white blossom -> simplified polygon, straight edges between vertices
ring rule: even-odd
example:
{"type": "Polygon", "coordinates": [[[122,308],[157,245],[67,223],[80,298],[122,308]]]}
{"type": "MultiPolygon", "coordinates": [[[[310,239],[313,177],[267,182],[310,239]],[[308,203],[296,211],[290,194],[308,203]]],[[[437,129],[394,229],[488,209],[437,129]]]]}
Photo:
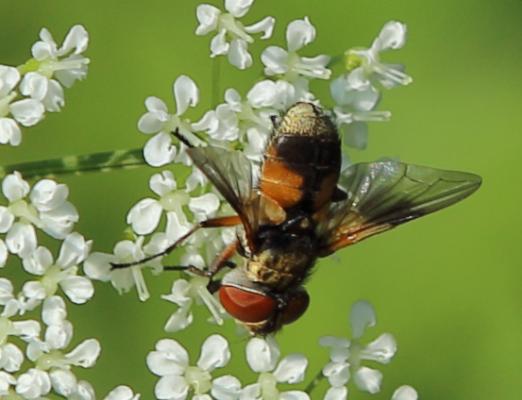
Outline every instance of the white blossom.
{"type": "MultiPolygon", "coordinates": [[[[44,27],[40,32],[40,40],[35,43],[32,48],[32,54],[37,63],[37,67],[33,70],[47,81],[44,81],[37,77],[36,78],[41,80],[35,85],[35,82],[27,83],[26,94],[36,98],[59,109],[55,96],[61,97],[56,88],[57,82],[51,78],[56,77],[59,82],[66,87],[71,87],[76,80],[84,79],[87,73],[87,66],[90,60],[81,54],[87,49],[89,40],[88,33],[82,25],[75,25],[68,32],[61,47],[58,47],[50,32],[44,27]]],[[[35,77],[28,74],[24,79],[30,81],[35,79],[35,77]]],[[[62,97],[58,102],[63,104],[63,92],[62,97]]]]}
{"type": "Polygon", "coordinates": [[[36,302],[41,301],[45,298],[54,295],[60,287],[71,301],[78,304],[82,304],[89,300],[94,294],[94,289],[91,281],[85,277],[78,275],[78,265],[86,259],[90,251],[92,241],[86,241],[79,233],[71,233],[65,239],[61,247],[58,259],[54,261],[51,253],[47,248],[40,246],[23,260],[23,266],[26,271],[32,274],[40,276],[39,281],[29,281],[24,284],[23,291],[26,298],[36,302]]]}
{"type": "Polygon", "coordinates": [[[363,361],[372,361],[385,364],[391,361],[397,349],[396,342],[392,335],[385,333],[365,346],[360,340],[366,328],[374,326],[376,322],[375,313],[371,304],[365,301],[357,301],[352,307],[350,318],[352,329],[352,340],[330,336],[322,337],[320,341],[321,345],[330,348],[330,361],[323,369],[323,374],[328,380],[332,388],[328,393],[328,400],[339,400],[346,399],[347,391],[342,389],[353,376],[354,383],[359,389],[373,394],[379,392],[382,379],[382,372],[362,365],[363,361]]]}
{"type": "Polygon", "coordinates": [[[259,373],[258,382],[242,388],[240,398],[241,400],[252,399],[275,399],[288,400],[292,399],[301,400],[309,400],[308,394],[302,391],[295,390],[280,392],[276,386],[280,383],[295,384],[303,381],[308,363],[307,359],[301,354],[292,354],[283,358],[282,360],[278,362],[280,355],[279,348],[273,337],[264,338],[253,338],[247,343],[246,352],[247,361],[250,367],[254,372],[259,373]]]}
{"type": "Polygon", "coordinates": [[[57,183],[49,179],[44,179],[37,182],[31,190],[29,185],[17,171],[3,178],[2,185],[2,190],[5,197],[9,202],[8,207],[0,206],[0,233],[6,233],[5,243],[9,252],[24,258],[33,253],[37,246],[35,226],[54,238],[63,239],[72,231],[74,224],[79,218],[77,210],[67,199],[69,191],[66,185],[57,183]]]}
{"type": "Polygon", "coordinates": [[[44,113],[44,106],[39,100],[31,99],[26,99],[16,100],[18,94],[15,89],[20,80],[20,73],[16,68],[4,65],[0,65],[0,144],[9,144],[13,146],[18,146],[21,142],[21,130],[18,124],[26,126],[32,126],[39,122],[43,117],[44,113]]]}
{"type": "Polygon", "coordinates": [[[191,308],[195,304],[204,304],[209,310],[215,322],[220,325],[223,323],[223,317],[226,313],[217,299],[208,291],[207,286],[209,278],[194,276],[189,280],[183,279],[178,279],[173,282],[171,293],[167,295],[163,295],[162,298],[177,305],[178,309],[169,318],[164,329],[168,332],[175,332],[186,328],[193,322],[193,316],[191,308]]]}
{"type": "Polygon", "coordinates": [[[155,395],[157,399],[173,399],[182,400],[186,399],[191,389],[196,397],[202,399],[210,397],[198,397],[209,392],[212,387],[212,373],[215,369],[224,367],[230,359],[230,353],[227,340],[222,336],[215,334],[208,337],[203,344],[198,362],[195,366],[190,365],[188,353],[179,342],[171,339],[163,339],[157,342],[155,351],[150,352],[147,357],[147,364],[150,370],[160,378],[155,387],[155,395]]]}
{"type": "MultiPolygon", "coordinates": [[[[138,237],[136,241],[124,240],[117,243],[114,248],[113,254],[94,252],[89,255],[84,264],[84,269],[86,274],[89,278],[106,282],[110,281],[115,289],[121,293],[128,292],[132,287],[136,286],[139,298],[143,301],[147,300],[150,296],[142,273],[143,265],[136,265],[131,267],[118,269],[113,269],[111,264],[127,263],[141,260],[148,255],[157,254],[156,248],[149,253],[145,253],[143,245],[144,237],[138,237]]],[[[157,273],[161,269],[160,258],[147,262],[146,265],[152,267],[157,273]]]]}
{"type": "Polygon", "coordinates": [[[161,99],[151,96],[146,99],[145,104],[147,111],[138,121],[138,129],[145,134],[155,134],[146,144],[144,148],[144,156],[146,161],[152,166],[163,166],[175,160],[177,155],[177,161],[187,161],[187,157],[184,154],[184,145],[181,143],[179,151],[172,142],[172,133],[177,131],[188,140],[195,144],[200,142],[192,132],[190,121],[182,117],[189,107],[194,107],[198,104],[199,98],[199,90],[194,81],[186,75],[181,75],[176,80],[173,86],[173,93],[176,104],[176,114],[170,114],[166,105],[161,99]]]}
{"type": "Polygon", "coordinates": [[[391,21],[386,23],[369,49],[351,49],[346,52],[346,60],[347,66],[350,71],[361,71],[357,74],[357,78],[362,85],[365,80],[377,81],[386,88],[391,88],[400,85],[407,85],[412,82],[412,78],[403,72],[404,68],[402,65],[381,63],[379,54],[384,51],[390,50],[394,50],[402,48],[406,40],[406,25],[395,21],[391,21]]]}
{"type": "Polygon", "coordinates": [[[255,42],[250,34],[257,33],[263,33],[260,39],[267,39],[271,37],[275,21],[274,17],[267,17],[258,22],[248,26],[245,26],[238,20],[246,15],[255,0],[225,0],[225,9],[229,12],[225,13],[212,5],[204,4],[198,6],[196,13],[199,24],[196,30],[196,35],[205,35],[216,30],[217,33],[211,41],[211,57],[215,57],[219,55],[228,55],[228,59],[230,63],[240,69],[244,69],[252,66],[252,57],[247,49],[249,44],[255,42]]]}
{"type": "Polygon", "coordinates": [[[140,235],[150,234],[156,229],[164,212],[166,213],[167,221],[167,232],[173,232],[177,230],[175,236],[169,238],[173,241],[185,234],[190,228],[183,206],[187,206],[191,210],[197,221],[209,218],[219,209],[220,202],[217,196],[212,193],[207,193],[200,196],[192,197],[188,194],[186,189],[178,189],[176,181],[173,175],[170,171],[164,171],[161,173],[155,174],[150,178],[149,186],[154,193],[160,197],[158,199],[146,198],[139,201],[136,205],[132,207],[127,216],[127,223],[130,224],[135,232],[140,235]],[[174,228],[170,224],[178,224],[174,228]]]}
{"type": "Polygon", "coordinates": [[[276,46],[270,46],[265,49],[261,55],[261,59],[265,67],[264,71],[267,76],[282,76],[284,80],[292,83],[296,83],[307,88],[307,83],[298,83],[303,82],[302,77],[308,78],[329,79],[331,72],[327,67],[331,57],[324,55],[320,55],[312,58],[299,56],[297,52],[315,39],[316,33],[315,27],[311,23],[307,17],[301,20],[295,20],[288,25],[286,33],[287,49],[276,46]]]}

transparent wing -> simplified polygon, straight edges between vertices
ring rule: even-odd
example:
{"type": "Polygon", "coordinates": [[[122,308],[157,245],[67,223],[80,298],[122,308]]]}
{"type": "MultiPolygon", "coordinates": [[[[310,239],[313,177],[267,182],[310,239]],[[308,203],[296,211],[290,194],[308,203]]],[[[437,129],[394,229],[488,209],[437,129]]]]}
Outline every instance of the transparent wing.
{"type": "Polygon", "coordinates": [[[345,200],[330,204],[328,208],[317,215],[319,221],[317,233],[321,239],[324,256],[340,248],[353,244],[373,235],[387,230],[406,222],[449,206],[465,198],[479,188],[482,178],[473,174],[461,172],[440,170],[427,167],[406,164],[394,161],[356,164],[343,171],[340,183],[344,185],[348,196],[345,200]]]}
{"type": "Polygon", "coordinates": [[[255,189],[251,162],[240,152],[211,147],[195,147],[187,149],[187,152],[197,167],[204,173],[235,211],[241,219],[250,248],[254,251],[253,238],[259,225],[265,223],[274,223],[284,220],[286,214],[278,204],[263,196],[255,189]]]}
{"type": "Polygon", "coordinates": [[[252,166],[250,162],[241,152],[235,151],[229,151],[222,148],[210,147],[195,147],[187,149],[187,152],[195,164],[207,177],[232,207],[240,216],[243,213],[245,204],[249,203],[253,194],[253,183],[252,166]]]}

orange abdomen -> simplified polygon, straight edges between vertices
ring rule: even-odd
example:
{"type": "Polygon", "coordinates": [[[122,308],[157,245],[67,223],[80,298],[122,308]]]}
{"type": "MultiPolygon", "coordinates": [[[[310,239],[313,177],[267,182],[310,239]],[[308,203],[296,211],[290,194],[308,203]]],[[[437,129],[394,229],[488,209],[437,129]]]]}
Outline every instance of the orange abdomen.
{"type": "Polygon", "coordinates": [[[293,134],[280,134],[273,137],[265,152],[260,181],[260,188],[263,194],[276,201],[285,209],[296,207],[302,207],[304,211],[311,212],[318,210],[332,198],[339,177],[341,161],[340,143],[337,136],[301,136],[293,134]]]}

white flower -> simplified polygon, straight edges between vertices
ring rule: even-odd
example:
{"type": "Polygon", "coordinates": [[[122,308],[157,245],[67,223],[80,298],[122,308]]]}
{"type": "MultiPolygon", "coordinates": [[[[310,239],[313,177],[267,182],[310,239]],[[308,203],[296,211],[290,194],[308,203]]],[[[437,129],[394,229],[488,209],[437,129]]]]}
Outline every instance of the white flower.
{"type": "Polygon", "coordinates": [[[348,74],[342,75],[333,81],[330,87],[332,96],[336,103],[334,110],[336,123],[344,138],[343,143],[351,147],[362,149],[366,148],[368,140],[368,129],[367,122],[375,122],[388,121],[391,115],[389,111],[373,111],[380,99],[380,93],[366,80],[360,80],[357,76],[361,74],[362,69],[356,69],[348,74]]]}
{"type": "Polygon", "coordinates": [[[360,340],[366,328],[374,326],[376,322],[375,313],[371,304],[365,301],[357,301],[352,307],[350,318],[352,329],[352,340],[328,336],[321,338],[320,345],[330,348],[330,362],[323,369],[323,375],[328,378],[329,382],[333,389],[328,392],[328,400],[339,400],[346,399],[347,391],[341,389],[346,385],[352,376],[356,385],[359,389],[373,394],[379,392],[383,374],[379,371],[362,365],[362,361],[373,361],[384,364],[388,363],[393,357],[397,349],[396,342],[392,335],[385,333],[366,345],[361,344],[360,340]]]}
{"type": "Polygon", "coordinates": [[[211,41],[211,57],[222,55],[228,55],[228,59],[230,63],[240,69],[244,69],[252,66],[252,58],[247,49],[248,45],[254,42],[253,38],[248,34],[253,33],[263,33],[260,39],[267,39],[271,37],[275,21],[274,17],[267,17],[260,21],[252,25],[245,27],[238,19],[246,15],[255,0],[225,0],[225,8],[229,13],[224,13],[216,7],[206,4],[199,5],[196,12],[199,25],[196,30],[196,35],[205,35],[210,32],[217,31],[217,33],[211,41]]]}
{"type": "Polygon", "coordinates": [[[147,365],[154,374],[161,377],[155,387],[155,396],[159,399],[171,399],[182,400],[186,399],[190,390],[197,396],[206,394],[212,389],[212,377],[211,373],[214,369],[224,367],[230,359],[230,353],[227,340],[223,337],[215,334],[208,337],[203,344],[200,356],[196,366],[190,366],[188,353],[177,341],[169,339],[163,339],[156,343],[156,350],[149,353],[147,357],[147,365]]]}
{"type": "MultiPolygon", "coordinates": [[[[32,54],[37,63],[37,67],[33,71],[48,79],[47,84],[41,81],[35,86],[29,83],[27,85],[27,94],[36,97],[45,102],[57,94],[55,84],[51,83],[53,75],[57,78],[60,83],[66,87],[71,87],[75,81],[86,77],[89,59],[81,55],[87,48],[89,39],[88,33],[82,25],[75,25],[68,32],[60,49],[49,31],[44,27],[40,32],[40,40],[33,45],[32,50],[32,54]]],[[[34,80],[34,76],[27,79],[34,80]]]]}
{"type": "MultiPolygon", "coordinates": [[[[177,131],[195,145],[199,142],[197,138],[191,131],[190,121],[181,117],[187,110],[189,106],[192,107],[196,106],[199,100],[199,91],[194,81],[187,76],[181,75],[176,80],[173,86],[173,92],[176,103],[176,114],[169,114],[167,106],[162,100],[156,97],[148,97],[145,102],[147,112],[138,120],[138,129],[145,134],[155,134],[147,143],[144,148],[144,156],[147,162],[153,166],[163,166],[175,160],[178,151],[172,142],[172,133],[177,131]]],[[[178,160],[184,160],[183,147],[181,144],[178,156],[178,160]]]]}
{"type": "Polygon", "coordinates": [[[147,198],[140,200],[136,205],[132,207],[127,216],[127,223],[130,224],[135,232],[140,235],[151,234],[157,227],[165,210],[168,223],[167,228],[167,232],[178,229],[176,236],[171,238],[173,241],[187,232],[191,228],[182,206],[188,206],[197,220],[200,221],[214,215],[219,208],[220,202],[218,198],[215,194],[209,193],[196,197],[191,197],[186,190],[178,190],[176,181],[173,175],[170,171],[163,171],[162,173],[154,174],[151,178],[149,184],[151,190],[159,196],[159,199],[147,198]],[[168,226],[173,223],[178,225],[175,227],[168,226]]]}
{"type": "Polygon", "coordinates": [[[308,394],[302,391],[290,391],[280,392],[277,388],[277,383],[286,383],[291,384],[303,382],[308,362],[304,356],[299,354],[292,354],[283,358],[279,363],[280,351],[273,337],[268,337],[264,339],[260,338],[252,338],[248,343],[246,349],[247,362],[252,370],[260,374],[257,383],[246,386],[242,391],[240,397],[241,400],[251,399],[274,400],[280,399],[285,400],[295,399],[298,400],[304,400],[309,399],[308,394]]]}
{"type": "Polygon", "coordinates": [[[94,289],[91,281],[85,277],[78,275],[78,265],[86,259],[90,251],[92,242],[84,240],[83,236],[77,233],[72,233],[67,236],[62,244],[58,259],[54,261],[51,253],[47,248],[40,246],[30,255],[23,260],[23,266],[26,271],[30,273],[42,277],[37,281],[29,281],[24,284],[23,290],[25,297],[35,302],[40,301],[47,297],[54,295],[60,286],[71,301],[77,304],[82,304],[89,300],[94,294],[94,289]]]}
{"type": "Polygon", "coordinates": [[[28,127],[36,124],[43,118],[44,112],[44,106],[40,101],[32,99],[25,99],[14,101],[18,94],[14,90],[20,79],[20,74],[16,68],[2,65],[0,65],[0,144],[9,144],[13,146],[18,146],[21,142],[21,131],[18,123],[28,127]]]}
{"type": "Polygon", "coordinates": [[[141,399],[139,394],[134,394],[131,388],[128,387],[123,385],[120,385],[111,391],[104,399],[105,400],[137,400],[141,399]]]}
{"type": "Polygon", "coordinates": [[[295,20],[288,25],[286,33],[287,46],[287,50],[276,46],[270,46],[265,49],[261,55],[261,59],[265,66],[264,70],[266,75],[271,76],[277,75],[290,82],[296,82],[300,77],[326,79],[329,79],[331,72],[326,67],[330,60],[330,56],[320,55],[312,58],[304,57],[300,57],[296,52],[314,40],[316,32],[314,27],[306,16],[303,20],[295,20]]]}
{"type": "MultiPolygon", "coordinates": [[[[132,262],[140,260],[144,258],[148,255],[157,254],[156,247],[152,247],[149,252],[148,248],[143,249],[143,237],[139,237],[135,242],[128,240],[120,241],[115,245],[113,254],[109,254],[97,252],[91,253],[84,263],[84,271],[89,278],[106,282],[110,281],[115,289],[120,293],[127,292],[133,287],[136,286],[140,300],[145,301],[150,297],[142,272],[143,265],[138,265],[126,268],[118,269],[112,269],[111,263],[115,264],[132,262]]],[[[146,265],[153,267],[158,273],[161,267],[159,258],[147,262],[146,265]]]]}
{"type": "Polygon", "coordinates": [[[194,304],[204,304],[210,311],[215,322],[220,325],[223,323],[223,317],[226,313],[219,302],[207,289],[209,278],[194,276],[188,281],[184,279],[178,279],[173,282],[171,293],[167,295],[163,295],[162,298],[178,305],[177,311],[171,315],[166,324],[164,329],[168,332],[174,332],[185,329],[193,322],[193,315],[191,309],[194,304]]]}
{"type": "Polygon", "coordinates": [[[346,60],[347,68],[351,71],[360,70],[361,73],[357,75],[359,80],[363,82],[366,80],[376,80],[386,88],[391,88],[400,85],[407,85],[412,82],[412,78],[403,72],[404,67],[402,65],[381,63],[379,53],[387,50],[394,49],[393,50],[402,48],[406,40],[406,25],[395,21],[387,22],[369,49],[351,49],[346,52],[346,60]]]}
{"type": "MultiPolygon", "coordinates": [[[[72,365],[86,368],[93,367],[100,353],[100,345],[96,339],[87,339],[68,352],[63,351],[70,345],[73,334],[73,325],[66,319],[67,313],[63,299],[58,296],[52,296],[45,300],[42,310],[42,319],[47,326],[44,340],[32,337],[27,347],[27,356],[34,363],[35,367],[33,375],[38,376],[40,381],[44,382],[49,381],[54,392],[67,398],[88,399],[94,399],[92,388],[87,382],[78,382],[71,370],[72,365]]],[[[17,385],[17,392],[23,391],[17,385]]]]}
{"type": "Polygon", "coordinates": [[[16,387],[16,393],[22,396],[26,399],[36,399],[49,393],[51,389],[51,382],[48,374],[40,370],[35,368],[31,368],[25,373],[19,376],[17,380],[16,387]]]}
{"type": "Polygon", "coordinates": [[[7,207],[0,206],[0,233],[6,233],[5,243],[10,252],[24,258],[33,253],[37,246],[35,226],[56,239],[64,239],[72,230],[75,222],[79,219],[78,213],[73,205],[67,201],[68,189],[66,185],[57,183],[48,179],[44,179],[37,182],[31,191],[29,185],[17,171],[3,178],[2,185],[2,192],[9,202],[7,207]],[[25,199],[29,195],[30,203],[25,199]]]}

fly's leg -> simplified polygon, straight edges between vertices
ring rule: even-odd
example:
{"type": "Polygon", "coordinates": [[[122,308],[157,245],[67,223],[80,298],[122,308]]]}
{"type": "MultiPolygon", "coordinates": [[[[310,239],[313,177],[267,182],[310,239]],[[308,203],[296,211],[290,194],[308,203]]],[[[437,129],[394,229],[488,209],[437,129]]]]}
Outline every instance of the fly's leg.
{"type": "Polygon", "coordinates": [[[220,281],[211,279],[224,267],[235,268],[237,265],[229,259],[236,254],[238,247],[239,241],[237,240],[224,248],[222,252],[218,254],[207,270],[203,270],[192,265],[182,266],[167,266],[162,269],[166,271],[183,271],[195,274],[196,275],[210,278],[207,288],[211,294],[215,292],[221,287],[220,281]]]}
{"type": "Polygon", "coordinates": [[[174,250],[179,245],[199,229],[201,228],[226,227],[235,226],[241,224],[241,220],[239,216],[235,215],[236,216],[228,216],[209,219],[201,222],[196,225],[190,230],[162,252],[149,256],[137,261],[126,263],[111,263],[111,269],[121,269],[139,265],[168,254],[174,250]]]}

